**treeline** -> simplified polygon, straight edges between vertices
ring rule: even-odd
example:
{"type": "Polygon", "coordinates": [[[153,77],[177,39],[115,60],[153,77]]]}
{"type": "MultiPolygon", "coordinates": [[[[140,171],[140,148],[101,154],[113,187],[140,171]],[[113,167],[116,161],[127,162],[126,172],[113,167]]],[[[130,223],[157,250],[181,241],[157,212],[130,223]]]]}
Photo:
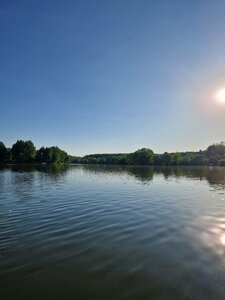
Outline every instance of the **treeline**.
{"type": "Polygon", "coordinates": [[[0,163],[65,163],[71,161],[67,153],[56,146],[48,147],[42,147],[37,151],[32,141],[28,140],[29,141],[17,140],[17,142],[11,146],[13,148],[6,148],[3,142],[0,142],[0,163]]]}
{"type": "Polygon", "coordinates": [[[73,157],[71,161],[74,163],[93,164],[107,164],[130,165],[155,165],[160,166],[179,165],[204,166],[208,165],[219,166],[225,166],[225,145],[222,141],[221,143],[217,144],[210,145],[205,151],[193,152],[182,152],[170,153],[166,152],[162,154],[155,154],[151,149],[145,148],[140,149],[133,153],[123,154],[97,154],[89,155],[82,157],[73,157]]]}
{"type": "Polygon", "coordinates": [[[67,153],[56,146],[50,147],[42,147],[37,151],[32,141],[17,140],[17,142],[10,148],[6,148],[3,142],[0,142],[0,163],[48,163],[46,164],[55,163],[67,163],[69,162],[73,163],[92,164],[106,164],[129,165],[154,165],[161,166],[179,165],[204,166],[208,165],[219,166],[225,166],[225,144],[222,142],[218,144],[210,145],[206,150],[197,152],[183,152],[156,154],[149,148],[143,148],[132,153],[118,154],[97,154],[87,155],[83,157],[79,157],[69,156],[67,153]]]}

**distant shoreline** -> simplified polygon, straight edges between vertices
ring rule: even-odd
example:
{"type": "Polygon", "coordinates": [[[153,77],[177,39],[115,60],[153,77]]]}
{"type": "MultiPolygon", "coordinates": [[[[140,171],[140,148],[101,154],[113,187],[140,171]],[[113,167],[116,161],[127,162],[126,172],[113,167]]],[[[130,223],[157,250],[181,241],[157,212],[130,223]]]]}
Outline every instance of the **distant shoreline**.
{"type": "Polygon", "coordinates": [[[216,144],[210,145],[206,150],[195,152],[188,151],[184,152],[177,152],[158,154],[154,153],[150,148],[143,148],[131,153],[116,153],[112,154],[108,153],[102,154],[92,154],[81,157],[68,155],[65,151],[56,146],[48,147],[41,147],[38,151],[32,141],[17,140],[12,146],[12,148],[6,148],[3,142],[0,142],[0,163],[9,164],[25,164],[42,165],[78,163],[81,164],[92,164],[115,165],[131,165],[136,166],[140,165],[153,166],[225,166],[225,143],[221,142],[216,144]]]}

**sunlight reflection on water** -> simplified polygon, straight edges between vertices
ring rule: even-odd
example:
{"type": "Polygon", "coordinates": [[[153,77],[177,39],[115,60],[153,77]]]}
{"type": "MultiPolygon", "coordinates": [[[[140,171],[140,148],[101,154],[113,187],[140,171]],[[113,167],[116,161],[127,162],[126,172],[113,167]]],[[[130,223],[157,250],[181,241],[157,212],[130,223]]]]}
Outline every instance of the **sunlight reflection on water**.
{"type": "Polygon", "coordinates": [[[224,300],[225,290],[224,262],[225,246],[225,205],[224,201],[225,181],[225,168],[166,168],[78,165],[70,167],[60,166],[30,167],[9,167],[0,171],[0,299],[40,299],[44,300],[59,299],[105,299],[109,300],[164,299],[191,299],[224,300]]]}
{"type": "Polygon", "coordinates": [[[221,241],[222,245],[225,245],[225,234],[221,236],[221,241]]]}

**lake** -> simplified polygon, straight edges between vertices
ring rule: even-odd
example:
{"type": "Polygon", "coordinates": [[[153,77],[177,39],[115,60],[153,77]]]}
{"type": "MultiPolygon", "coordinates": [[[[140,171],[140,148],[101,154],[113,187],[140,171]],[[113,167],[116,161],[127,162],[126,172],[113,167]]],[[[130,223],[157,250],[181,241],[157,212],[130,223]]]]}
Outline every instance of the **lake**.
{"type": "Polygon", "coordinates": [[[5,166],[0,168],[0,299],[49,299],[136,299],[225,299],[225,168],[183,167],[172,168],[168,167],[150,168],[152,167],[82,165],[66,166],[5,166]]]}

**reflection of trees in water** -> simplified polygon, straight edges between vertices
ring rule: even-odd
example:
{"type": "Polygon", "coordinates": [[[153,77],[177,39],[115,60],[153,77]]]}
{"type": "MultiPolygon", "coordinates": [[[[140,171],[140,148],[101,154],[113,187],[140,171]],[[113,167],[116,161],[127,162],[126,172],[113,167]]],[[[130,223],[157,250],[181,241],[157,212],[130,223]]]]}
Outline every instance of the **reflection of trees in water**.
{"type": "Polygon", "coordinates": [[[18,176],[14,179],[16,180],[31,183],[34,178],[35,174],[35,172],[46,174],[54,179],[60,178],[62,176],[66,174],[71,167],[70,165],[62,164],[52,164],[50,165],[14,165],[2,166],[1,165],[0,170],[7,170],[18,173],[22,174],[24,176],[18,176]]]}
{"type": "Polygon", "coordinates": [[[45,174],[54,180],[58,180],[62,176],[64,176],[67,172],[73,168],[81,169],[85,172],[87,172],[99,174],[104,173],[121,174],[126,174],[132,176],[141,181],[146,183],[151,181],[155,175],[163,175],[165,179],[169,179],[171,177],[179,178],[182,177],[201,180],[207,180],[210,185],[215,185],[220,187],[225,188],[225,167],[179,167],[159,167],[137,166],[109,165],[73,165],[75,166],[60,164],[54,164],[52,165],[21,165],[1,166],[0,169],[9,170],[19,173],[23,173],[23,176],[16,178],[18,184],[22,182],[22,181],[31,184],[34,179],[35,172],[45,174]]]}
{"type": "Polygon", "coordinates": [[[206,174],[206,178],[208,182],[212,185],[216,185],[221,187],[224,188],[225,188],[225,168],[223,167],[219,168],[218,166],[218,168],[214,168],[209,172],[206,174]]]}
{"type": "Polygon", "coordinates": [[[163,173],[166,178],[170,176],[179,177],[183,177],[201,180],[207,180],[210,185],[217,185],[224,186],[225,188],[225,168],[221,167],[179,167],[173,168],[168,167],[170,168],[162,168],[159,172],[163,173]]]}
{"type": "Polygon", "coordinates": [[[35,170],[37,171],[48,174],[48,176],[53,177],[51,178],[57,179],[67,174],[67,173],[71,167],[70,165],[64,164],[53,164],[51,165],[46,165],[40,166],[35,170]]]}
{"type": "Polygon", "coordinates": [[[153,171],[153,167],[141,166],[135,166],[115,165],[90,165],[87,164],[83,165],[77,165],[78,168],[82,168],[85,172],[96,173],[94,174],[102,173],[123,174],[127,174],[133,176],[138,179],[142,181],[151,181],[153,178],[154,173],[153,171]]]}
{"type": "Polygon", "coordinates": [[[4,170],[11,171],[10,182],[11,180],[11,193],[14,193],[15,198],[17,198],[21,201],[28,201],[33,199],[34,186],[35,184],[37,188],[37,181],[40,189],[45,186],[41,184],[46,182],[46,180],[51,180],[56,183],[61,177],[65,175],[70,167],[69,165],[11,165],[9,166],[1,166],[0,170],[4,170]]]}
{"type": "Polygon", "coordinates": [[[136,178],[144,182],[147,182],[152,180],[154,176],[154,168],[150,167],[139,167],[131,166],[131,167],[126,169],[126,171],[129,175],[133,175],[136,178]]]}
{"type": "Polygon", "coordinates": [[[104,173],[127,174],[133,176],[139,180],[146,182],[151,181],[155,175],[163,175],[165,179],[169,179],[171,177],[179,178],[184,177],[192,179],[207,180],[210,185],[215,185],[220,186],[225,188],[225,167],[158,167],[136,166],[126,166],[104,165],[82,165],[80,166],[85,172],[104,173]]]}

